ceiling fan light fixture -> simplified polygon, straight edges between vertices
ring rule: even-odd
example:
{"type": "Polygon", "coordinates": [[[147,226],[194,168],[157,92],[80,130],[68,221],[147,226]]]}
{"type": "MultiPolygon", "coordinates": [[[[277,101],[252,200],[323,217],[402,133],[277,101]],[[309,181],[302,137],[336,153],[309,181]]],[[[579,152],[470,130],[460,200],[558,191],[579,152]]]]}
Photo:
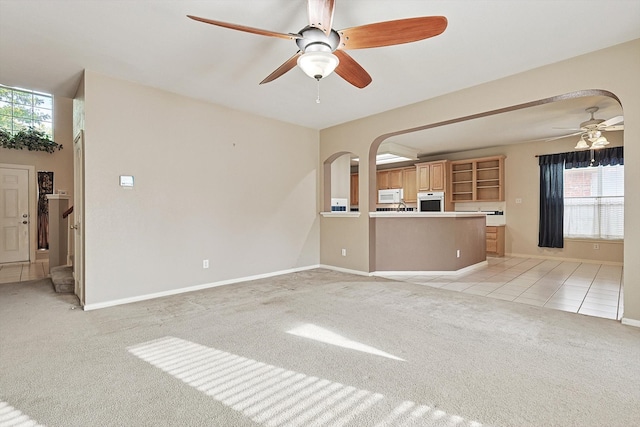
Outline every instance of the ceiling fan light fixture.
{"type": "Polygon", "coordinates": [[[593,142],[591,148],[595,149],[602,148],[610,143],[609,142],[604,136],[601,136],[594,141],[593,142]]]}
{"type": "Polygon", "coordinates": [[[297,62],[298,66],[302,69],[305,74],[314,79],[319,80],[329,75],[335,70],[339,63],[339,58],[330,52],[318,51],[312,51],[310,52],[306,52],[298,57],[297,62]]]}
{"type": "Polygon", "coordinates": [[[592,143],[602,136],[602,134],[600,131],[596,130],[592,130],[592,131],[587,132],[588,138],[592,143]]]}
{"type": "Polygon", "coordinates": [[[588,149],[589,147],[589,146],[585,140],[581,137],[574,148],[578,150],[584,149],[588,149]]]}

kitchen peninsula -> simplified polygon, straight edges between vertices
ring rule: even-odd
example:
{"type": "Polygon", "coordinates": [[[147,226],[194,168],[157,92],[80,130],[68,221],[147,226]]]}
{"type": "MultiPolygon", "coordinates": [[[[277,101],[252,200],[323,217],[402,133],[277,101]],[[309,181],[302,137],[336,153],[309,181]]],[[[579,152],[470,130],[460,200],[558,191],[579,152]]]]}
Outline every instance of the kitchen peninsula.
{"type": "Polygon", "coordinates": [[[382,272],[436,272],[451,273],[478,264],[486,262],[486,214],[471,212],[370,212],[370,249],[371,271],[382,272]]]}

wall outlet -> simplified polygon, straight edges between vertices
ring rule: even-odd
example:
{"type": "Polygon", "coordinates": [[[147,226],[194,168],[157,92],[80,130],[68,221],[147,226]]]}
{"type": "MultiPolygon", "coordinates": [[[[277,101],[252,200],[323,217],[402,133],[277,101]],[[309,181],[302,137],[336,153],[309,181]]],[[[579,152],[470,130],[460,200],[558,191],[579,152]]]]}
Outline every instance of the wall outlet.
{"type": "Polygon", "coordinates": [[[457,258],[460,258],[461,252],[459,249],[456,251],[457,258]]]}
{"type": "Polygon", "coordinates": [[[600,249],[600,245],[598,243],[594,243],[593,245],[593,249],[595,250],[599,250],[600,249]]]}
{"type": "Polygon", "coordinates": [[[203,259],[203,268],[205,269],[209,268],[209,260],[205,259],[204,261],[203,259]]]}
{"type": "Polygon", "coordinates": [[[341,254],[342,256],[346,256],[347,253],[345,248],[344,248],[342,249],[341,250],[341,254]]]}
{"type": "Polygon", "coordinates": [[[521,204],[522,202],[522,198],[516,198],[515,201],[516,204],[521,204]]]}

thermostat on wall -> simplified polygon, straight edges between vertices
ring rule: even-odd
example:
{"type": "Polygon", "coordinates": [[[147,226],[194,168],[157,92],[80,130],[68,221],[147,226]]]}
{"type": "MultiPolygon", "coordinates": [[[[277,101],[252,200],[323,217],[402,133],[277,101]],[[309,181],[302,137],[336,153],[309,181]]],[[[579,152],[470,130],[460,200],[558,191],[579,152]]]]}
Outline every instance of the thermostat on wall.
{"type": "Polygon", "coordinates": [[[120,178],[120,186],[123,187],[133,187],[134,185],[134,177],[132,176],[126,176],[122,175],[118,178],[120,178]]]}

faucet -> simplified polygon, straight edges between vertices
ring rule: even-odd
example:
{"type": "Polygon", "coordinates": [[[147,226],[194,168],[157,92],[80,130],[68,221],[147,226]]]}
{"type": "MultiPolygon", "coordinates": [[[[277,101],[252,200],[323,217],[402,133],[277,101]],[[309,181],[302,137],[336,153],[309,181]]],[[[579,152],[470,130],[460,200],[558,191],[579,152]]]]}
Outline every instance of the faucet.
{"type": "Polygon", "coordinates": [[[400,199],[400,203],[399,201],[397,208],[397,212],[401,212],[400,211],[401,206],[403,206],[406,212],[407,206],[403,199],[400,199]]]}

